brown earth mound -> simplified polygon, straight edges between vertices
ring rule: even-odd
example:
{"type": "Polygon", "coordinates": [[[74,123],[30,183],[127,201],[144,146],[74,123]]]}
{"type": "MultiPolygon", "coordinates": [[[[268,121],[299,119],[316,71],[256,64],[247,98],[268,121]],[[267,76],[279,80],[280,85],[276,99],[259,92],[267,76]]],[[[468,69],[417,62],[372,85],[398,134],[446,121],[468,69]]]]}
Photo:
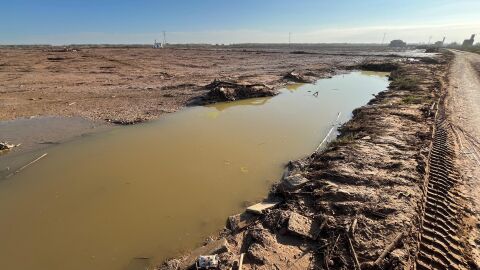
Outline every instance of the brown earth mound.
{"type": "Polygon", "coordinates": [[[234,82],[227,81],[223,81],[215,79],[214,81],[204,87],[209,90],[206,96],[200,98],[197,104],[206,104],[218,102],[228,101],[232,101],[249,98],[272,96],[277,95],[278,91],[275,90],[268,86],[264,84],[242,84],[234,82]]]}

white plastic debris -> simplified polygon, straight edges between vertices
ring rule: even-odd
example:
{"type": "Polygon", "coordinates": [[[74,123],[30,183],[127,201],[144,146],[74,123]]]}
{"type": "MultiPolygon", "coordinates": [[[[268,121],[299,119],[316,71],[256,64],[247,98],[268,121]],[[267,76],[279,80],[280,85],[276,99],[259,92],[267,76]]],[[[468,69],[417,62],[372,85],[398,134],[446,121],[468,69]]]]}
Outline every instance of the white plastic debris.
{"type": "Polygon", "coordinates": [[[197,269],[206,269],[217,268],[219,264],[219,259],[218,255],[208,255],[204,256],[202,255],[203,256],[199,256],[197,262],[197,269]]]}
{"type": "Polygon", "coordinates": [[[16,147],[20,146],[20,144],[14,145],[16,144],[11,144],[7,142],[2,142],[4,141],[0,142],[0,150],[8,150],[13,148],[16,147]]]}

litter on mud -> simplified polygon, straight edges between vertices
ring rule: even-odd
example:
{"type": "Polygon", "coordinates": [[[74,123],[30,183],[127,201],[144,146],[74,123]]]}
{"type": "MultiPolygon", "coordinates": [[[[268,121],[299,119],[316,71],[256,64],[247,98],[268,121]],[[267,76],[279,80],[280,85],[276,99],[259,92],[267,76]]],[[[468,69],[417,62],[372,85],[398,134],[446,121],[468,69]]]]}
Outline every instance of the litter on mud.
{"type": "MultiPolygon", "coordinates": [[[[179,269],[187,269],[196,265],[199,259],[200,258],[205,256],[206,255],[212,255],[224,252],[228,252],[228,244],[225,238],[223,238],[218,240],[211,242],[206,245],[199,248],[198,248],[190,253],[185,259],[183,259],[179,265],[179,269]]],[[[216,261],[217,261],[218,264],[218,258],[216,261]]]]}
{"type": "Polygon", "coordinates": [[[224,101],[232,101],[249,98],[261,97],[265,97],[277,95],[279,92],[264,84],[242,84],[234,82],[228,81],[223,81],[215,79],[213,82],[205,86],[209,91],[206,96],[200,101],[205,104],[224,101]]]}
{"type": "Polygon", "coordinates": [[[262,202],[258,203],[248,207],[246,210],[249,212],[257,214],[263,214],[265,211],[274,207],[283,201],[279,199],[275,199],[273,200],[269,200],[262,202]]]}
{"type": "Polygon", "coordinates": [[[219,259],[218,255],[201,255],[197,260],[196,264],[196,268],[197,270],[204,269],[209,269],[218,268],[219,264],[219,259]]]}
{"type": "Polygon", "coordinates": [[[7,150],[9,150],[16,147],[20,146],[22,144],[11,144],[7,142],[0,142],[0,151],[7,150]]]}

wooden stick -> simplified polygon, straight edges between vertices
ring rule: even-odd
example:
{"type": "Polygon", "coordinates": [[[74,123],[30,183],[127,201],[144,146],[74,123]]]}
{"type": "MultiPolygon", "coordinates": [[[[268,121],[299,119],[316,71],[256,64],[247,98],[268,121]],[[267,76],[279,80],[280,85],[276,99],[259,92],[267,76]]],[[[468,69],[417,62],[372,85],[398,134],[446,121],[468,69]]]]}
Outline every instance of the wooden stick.
{"type": "Polygon", "coordinates": [[[340,118],[341,112],[338,112],[337,117],[335,122],[338,122],[339,118],[340,118]]]}
{"type": "Polygon", "coordinates": [[[327,224],[328,220],[328,218],[324,218],[324,219],[319,227],[317,232],[314,237],[314,240],[317,240],[321,233],[323,229],[327,224]]]}
{"type": "Polygon", "coordinates": [[[318,146],[315,151],[315,152],[319,152],[318,151],[321,147],[326,141],[330,135],[333,131],[336,125],[341,114],[341,113],[340,111],[337,115],[337,117],[334,123],[329,131],[325,137],[318,146]]]}
{"type": "Polygon", "coordinates": [[[242,270],[243,265],[244,253],[241,253],[239,261],[238,270],[242,270]]]}
{"type": "Polygon", "coordinates": [[[350,251],[351,251],[354,263],[354,266],[356,270],[361,270],[360,263],[359,263],[357,255],[354,248],[350,237],[347,232],[347,241],[349,245],[350,251]]]}
{"type": "Polygon", "coordinates": [[[357,222],[358,222],[357,218],[355,218],[351,225],[349,229],[350,236],[353,240],[355,243],[355,231],[357,226],[357,222]]]}
{"type": "Polygon", "coordinates": [[[319,152],[318,151],[325,142],[330,135],[334,128],[335,128],[334,126],[332,127],[331,128],[325,137],[322,141],[318,146],[315,151],[315,152],[319,152]]]}
{"type": "Polygon", "coordinates": [[[399,233],[393,241],[393,242],[388,245],[382,253],[377,259],[374,263],[374,264],[378,266],[393,249],[397,246],[398,242],[402,239],[403,233],[402,231],[401,233],[399,233]]]}
{"type": "Polygon", "coordinates": [[[17,170],[15,172],[8,175],[7,174],[7,178],[13,176],[13,175],[18,173],[20,172],[29,166],[35,163],[44,157],[47,156],[47,153],[44,153],[44,154],[34,160],[23,166],[17,170]]]}

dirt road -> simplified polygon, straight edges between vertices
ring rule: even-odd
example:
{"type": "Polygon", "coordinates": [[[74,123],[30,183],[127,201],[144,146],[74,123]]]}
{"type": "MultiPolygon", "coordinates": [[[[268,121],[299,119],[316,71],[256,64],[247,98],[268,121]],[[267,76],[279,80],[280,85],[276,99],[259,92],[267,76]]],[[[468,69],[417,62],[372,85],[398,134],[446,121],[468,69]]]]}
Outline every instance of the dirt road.
{"type": "Polygon", "coordinates": [[[472,259],[478,267],[480,264],[480,235],[479,231],[480,225],[480,191],[480,89],[480,55],[472,53],[457,51],[451,51],[456,55],[451,68],[450,79],[450,85],[446,104],[447,114],[457,138],[457,165],[464,184],[464,188],[463,192],[467,198],[467,215],[465,219],[465,223],[467,227],[467,236],[471,252],[472,259]]]}

